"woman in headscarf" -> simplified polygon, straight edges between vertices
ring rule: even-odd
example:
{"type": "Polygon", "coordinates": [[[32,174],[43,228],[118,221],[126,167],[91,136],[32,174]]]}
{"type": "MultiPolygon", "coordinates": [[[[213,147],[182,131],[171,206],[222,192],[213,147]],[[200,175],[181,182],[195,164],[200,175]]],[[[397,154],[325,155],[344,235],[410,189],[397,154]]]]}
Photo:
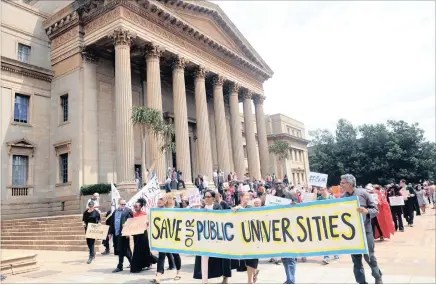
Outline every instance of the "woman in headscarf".
{"type": "MultiPolygon", "coordinates": [[[[134,242],[134,247],[130,271],[132,273],[137,273],[142,271],[143,269],[148,270],[152,267],[151,266],[157,262],[157,257],[153,256],[150,250],[148,236],[148,232],[146,229],[143,234],[135,235],[133,236],[134,242]]],[[[133,218],[144,216],[148,214],[143,210],[146,205],[145,199],[141,198],[134,204],[134,211],[133,218]]],[[[145,227],[148,228],[148,225],[145,227]]]]}
{"type": "MultiPolygon", "coordinates": [[[[218,258],[205,256],[196,256],[195,260],[194,273],[193,279],[201,279],[203,283],[208,283],[208,279],[223,277],[223,284],[228,284],[228,278],[231,277],[231,259],[218,258]]],[[[215,191],[209,190],[204,191],[204,204],[203,209],[212,211],[213,210],[222,210],[222,206],[215,201],[216,195],[215,191]]]]}
{"type": "MultiPolygon", "coordinates": [[[[87,228],[89,223],[99,224],[101,221],[100,213],[94,207],[94,202],[89,200],[88,205],[88,209],[83,213],[83,217],[82,219],[85,230],[85,234],[86,234],[87,228]]],[[[95,239],[86,238],[87,243],[89,250],[89,258],[86,264],[90,264],[95,257],[95,239]]]]}
{"type": "MultiPolygon", "coordinates": [[[[238,272],[242,272],[247,271],[248,283],[249,284],[256,283],[257,279],[257,277],[260,271],[256,268],[258,268],[259,259],[242,259],[244,260],[239,260],[239,266],[237,270],[238,272]]],[[[234,213],[235,212],[241,209],[249,208],[253,207],[249,205],[248,204],[251,199],[251,195],[247,190],[242,196],[240,205],[233,208],[234,213]]],[[[255,207],[260,207],[261,205],[261,200],[259,199],[255,199],[253,203],[255,207]]]]}

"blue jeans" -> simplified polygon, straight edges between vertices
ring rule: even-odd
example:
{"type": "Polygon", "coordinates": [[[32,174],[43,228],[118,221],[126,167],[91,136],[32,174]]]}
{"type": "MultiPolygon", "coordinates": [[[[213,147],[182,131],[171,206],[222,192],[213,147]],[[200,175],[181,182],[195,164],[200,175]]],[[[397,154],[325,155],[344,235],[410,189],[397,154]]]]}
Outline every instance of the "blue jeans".
{"type": "Polygon", "coordinates": [[[295,280],[296,264],[296,258],[281,258],[282,262],[285,269],[286,277],[287,280],[286,280],[285,284],[295,284],[295,280]]]}
{"type": "Polygon", "coordinates": [[[370,267],[372,272],[372,276],[377,280],[381,280],[382,276],[382,273],[378,266],[376,256],[375,258],[374,249],[375,245],[374,243],[373,232],[366,232],[368,250],[369,254],[360,255],[362,254],[355,255],[351,255],[354,266],[353,270],[354,272],[356,282],[360,284],[366,284],[365,274],[363,265],[362,260],[362,256],[366,262],[370,267]]]}

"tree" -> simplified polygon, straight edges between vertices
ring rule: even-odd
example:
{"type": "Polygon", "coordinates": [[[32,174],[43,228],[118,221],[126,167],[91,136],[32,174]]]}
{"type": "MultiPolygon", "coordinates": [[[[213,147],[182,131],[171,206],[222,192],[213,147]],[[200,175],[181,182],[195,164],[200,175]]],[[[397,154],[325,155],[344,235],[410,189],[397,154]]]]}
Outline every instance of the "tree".
{"type": "Polygon", "coordinates": [[[335,135],[327,130],[317,130],[309,132],[313,139],[310,146],[309,160],[312,171],[329,174],[328,185],[337,185],[341,174],[352,173],[356,178],[359,185],[371,183],[385,184],[398,181],[403,178],[411,182],[417,182],[428,179],[434,180],[436,175],[436,163],[434,158],[436,154],[436,144],[424,141],[424,131],[416,124],[409,124],[403,121],[389,121],[385,124],[366,124],[356,127],[344,119],[339,119],[335,135]]]}
{"type": "Polygon", "coordinates": [[[275,141],[273,144],[269,145],[269,152],[275,155],[280,163],[280,170],[279,177],[283,177],[284,175],[284,164],[286,160],[290,158],[290,146],[288,142],[284,141],[275,141]]]}
{"type": "Polygon", "coordinates": [[[134,106],[132,112],[131,120],[134,126],[139,126],[141,131],[141,142],[142,176],[146,180],[146,159],[145,161],[146,149],[145,143],[146,139],[146,135],[152,135],[158,139],[160,143],[160,149],[161,155],[153,160],[149,168],[149,171],[152,172],[157,161],[161,156],[165,155],[168,150],[172,152],[175,148],[175,144],[171,141],[174,135],[174,128],[173,124],[167,122],[163,119],[163,115],[161,111],[143,106],[134,106]]]}

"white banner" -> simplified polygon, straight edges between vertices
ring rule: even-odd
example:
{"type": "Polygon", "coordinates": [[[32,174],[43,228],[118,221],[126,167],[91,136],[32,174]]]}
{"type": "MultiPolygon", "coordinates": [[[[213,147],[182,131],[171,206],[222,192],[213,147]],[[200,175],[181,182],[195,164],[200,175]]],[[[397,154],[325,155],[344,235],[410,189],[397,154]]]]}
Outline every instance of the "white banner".
{"type": "Polygon", "coordinates": [[[138,199],[142,198],[146,201],[146,205],[144,210],[148,213],[150,208],[158,207],[157,206],[158,201],[161,196],[162,196],[161,192],[157,178],[158,177],[154,174],[148,183],[134,196],[127,202],[126,207],[132,209],[134,208],[134,204],[138,201],[138,199]]]}
{"type": "Polygon", "coordinates": [[[309,177],[308,184],[312,186],[321,187],[325,187],[327,186],[327,182],[328,176],[327,174],[318,173],[314,172],[310,172],[309,177]]]}
{"type": "Polygon", "coordinates": [[[289,205],[293,202],[289,199],[283,198],[271,195],[266,195],[265,206],[269,206],[284,205],[289,205]]]}
{"type": "Polygon", "coordinates": [[[302,198],[302,202],[304,203],[308,202],[312,202],[316,200],[315,197],[315,193],[303,192],[301,194],[302,198]]]}
{"type": "Polygon", "coordinates": [[[111,185],[111,213],[113,213],[118,206],[118,202],[120,198],[120,196],[119,192],[116,187],[115,187],[113,183],[111,185]]]}

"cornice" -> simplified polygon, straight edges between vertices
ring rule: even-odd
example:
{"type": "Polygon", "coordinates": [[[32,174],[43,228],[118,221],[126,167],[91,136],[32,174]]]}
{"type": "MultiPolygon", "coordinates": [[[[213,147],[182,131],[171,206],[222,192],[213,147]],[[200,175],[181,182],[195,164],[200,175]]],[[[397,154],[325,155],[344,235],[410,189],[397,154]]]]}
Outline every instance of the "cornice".
{"type": "MultiPolygon", "coordinates": [[[[212,39],[173,13],[164,5],[152,0],[139,0],[135,1],[123,0],[77,0],[48,19],[44,23],[47,34],[51,40],[78,23],[80,23],[84,26],[101,15],[119,6],[122,6],[159,25],[174,32],[178,35],[203,46],[221,59],[226,61],[233,65],[238,65],[243,67],[255,78],[263,82],[272,76],[272,73],[255,63],[253,63],[212,39]]],[[[192,5],[197,6],[190,3],[186,6],[192,5]]]]}
{"type": "Polygon", "coordinates": [[[302,143],[303,143],[306,145],[310,143],[310,140],[308,140],[301,138],[285,133],[281,133],[277,134],[271,134],[267,135],[267,139],[275,140],[279,139],[282,140],[284,139],[290,141],[296,141],[302,143]]]}
{"type": "Polygon", "coordinates": [[[41,17],[45,19],[49,18],[49,15],[48,15],[37,10],[27,5],[15,0],[3,0],[1,1],[17,7],[33,14],[37,16],[41,17]]]}
{"type": "Polygon", "coordinates": [[[1,71],[7,71],[38,79],[46,81],[51,82],[54,76],[54,72],[50,70],[21,62],[17,60],[12,59],[1,56],[1,71]]]}

